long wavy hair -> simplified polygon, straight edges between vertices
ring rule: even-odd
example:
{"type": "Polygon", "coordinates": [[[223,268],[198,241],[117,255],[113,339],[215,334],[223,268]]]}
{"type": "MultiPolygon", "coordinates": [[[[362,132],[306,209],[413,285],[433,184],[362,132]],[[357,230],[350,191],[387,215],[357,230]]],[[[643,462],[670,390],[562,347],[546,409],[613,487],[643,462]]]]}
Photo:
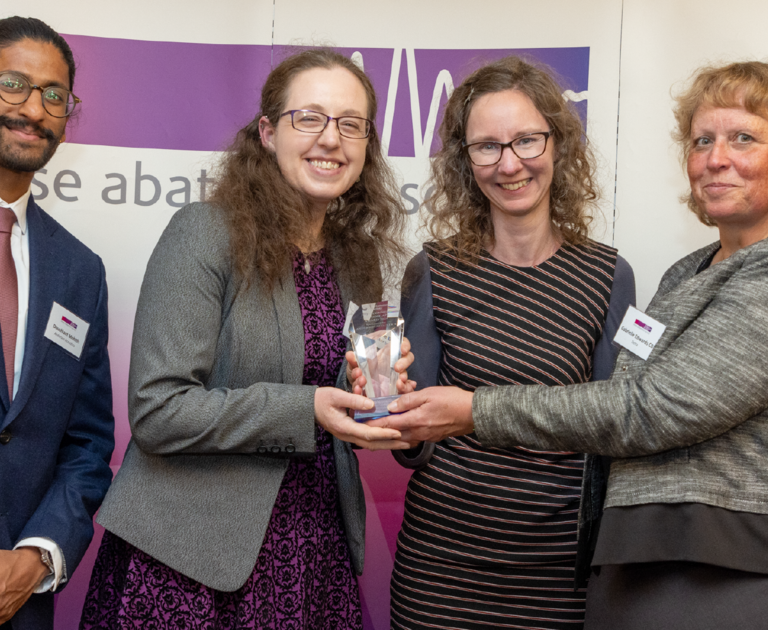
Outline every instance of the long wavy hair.
{"type": "MultiPolygon", "coordinates": [[[[306,239],[311,219],[311,201],[306,194],[290,185],[281,173],[275,154],[262,145],[258,120],[263,116],[276,122],[283,112],[290,86],[303,72],[316,68],[332,69],[338,67],[346,69],[360,81],[366,93],[369,119],[375,121],[377,109],[376,95],[368,75],[350,59],[328,48],[315,48],[302,51],[287,58],[271,71],[262,89],[260,110],[251,122],[238,132],[234,141],[219,163],[210,202],[222,212],[229,225],[234,270],[249,284],[256,275],[268,291],[288,272],[296,243],[306,239]]],[[[405,215],[394,176],[383,155],[378,134],[373,124],[367,142],[364,166],[359,180],[345,193],[330,203],[322,228],[323,241],[340,253],[344,264],[354,269],[358,280],[380,286],[381,277],[390,278],[404,252],[401,239],[405,215]]]]}
{"type": "MultiPolygon", "coordinates": [[[[756,61],[732,63],[724,66],[710,66],[697,69],[689,80],[687,87],[675,97],[676,104],[674,110],[677,127],[672,133],[673,139],[678,143],[681,162],[685,170],[692,145],[692,119],[697,110],[703,106],[726,108],[743,108],[750,113],[768,119],[768,64],[756,61]]],[[[699,206],[690,191],[680,198],[704,225],[711,226],[716,225],[699,206]]]]}
{"type": "Polygon", "coordinates": [[[586,141],[581,120],[572,105],[563,98],[561,89],[547,67],[529,62],[515,56],[509,56],[478,69],[456,88],[446,104],[443,120],[439,132],[443,145],[432,161],[430,182],[435,188],[428,205],[431,212],[425,220],[427,230],[442,250],[449,251],[461,260],[475,261],[482,248],[494,244],[494,234],[489,201],[475,181],[469,158],[464,148],[468,118],[476,101],[485,95],[515,89],[529,97],[552,131],[555,151],[553,179],[550,190],[550,218],[553,226],[566,242],[578,244],[588,241],[588,228],[592,218],[591,209],[600,195],[595,179],[595,158],[586,141]]]}

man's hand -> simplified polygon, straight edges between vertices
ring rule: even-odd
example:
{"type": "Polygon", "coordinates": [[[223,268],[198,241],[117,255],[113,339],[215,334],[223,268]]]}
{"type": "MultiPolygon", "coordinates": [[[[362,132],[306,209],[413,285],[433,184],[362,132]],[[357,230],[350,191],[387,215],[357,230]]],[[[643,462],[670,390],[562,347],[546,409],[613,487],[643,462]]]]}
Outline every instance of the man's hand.
{"type": "Polygon", "coordinates": [[[32,594],[37,587],[49,573],[49,569],[42,561],[40,550],[36,547],[23,547],[12,551],[0,550],[0,624],[9,621],[32,594]]]}

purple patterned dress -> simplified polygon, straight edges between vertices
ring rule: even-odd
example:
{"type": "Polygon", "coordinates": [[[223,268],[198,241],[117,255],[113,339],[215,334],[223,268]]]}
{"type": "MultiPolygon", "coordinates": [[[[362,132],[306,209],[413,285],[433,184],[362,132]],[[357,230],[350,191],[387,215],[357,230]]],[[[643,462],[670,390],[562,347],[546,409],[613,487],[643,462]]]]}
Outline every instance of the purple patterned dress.
{"type": "MultiPolygon", "coordinates": [[[[315,458],[291,459],[278,494],[254,571],[238,592],[215,591],[177,572],[107,531],[104,535],[85,602],[80,628],[161,630],[179,629],[212,630],[253,629],[295,630],[312,629],[343,630],[363,628],[357,580],[351,566],[347,542],[340,515],[331,435],[318,426],[315,458]]],[[[294,257],[293,272],[305,329],[305,359],[303,384],[334,385],[347,346],[341,332],[344,320],[340,295],[330,263],[322,250],[304,258],[299,252],[294,257]]]]}

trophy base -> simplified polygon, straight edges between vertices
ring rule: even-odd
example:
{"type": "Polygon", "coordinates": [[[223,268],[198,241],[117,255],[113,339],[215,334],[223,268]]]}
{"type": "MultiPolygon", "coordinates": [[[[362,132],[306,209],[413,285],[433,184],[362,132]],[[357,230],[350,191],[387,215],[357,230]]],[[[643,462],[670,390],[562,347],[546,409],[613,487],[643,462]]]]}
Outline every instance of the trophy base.
{"type": "Polygon", "coordinates": [[[375,407],[368,411],[363,411],[355,410],[353,418],[356,422],[363,422],[387,416],[392,414],[387,410],[387,406],[392,402],[398,399],[401,395],[392,395],[390,396],[373,398],[371,399],[374,403],[375,407]]]}

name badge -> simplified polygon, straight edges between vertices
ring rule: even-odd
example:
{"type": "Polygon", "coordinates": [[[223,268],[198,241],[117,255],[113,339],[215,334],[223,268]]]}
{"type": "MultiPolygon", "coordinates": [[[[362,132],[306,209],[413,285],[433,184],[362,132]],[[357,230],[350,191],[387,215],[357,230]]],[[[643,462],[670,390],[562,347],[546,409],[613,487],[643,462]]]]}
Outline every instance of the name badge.
{"type": "Polygon", "coordinates": [[[665,330],[666,326],[632,306],[629,306],[618,331],[613,341],[641,358],[646,360],[665,330]]]}
{"type": "Polygon", "coordinates": [[[44,337],[61,347],[79,360],[81,356],[87,334],[90,324],[54,301],[45,331],[44,337]]]}

